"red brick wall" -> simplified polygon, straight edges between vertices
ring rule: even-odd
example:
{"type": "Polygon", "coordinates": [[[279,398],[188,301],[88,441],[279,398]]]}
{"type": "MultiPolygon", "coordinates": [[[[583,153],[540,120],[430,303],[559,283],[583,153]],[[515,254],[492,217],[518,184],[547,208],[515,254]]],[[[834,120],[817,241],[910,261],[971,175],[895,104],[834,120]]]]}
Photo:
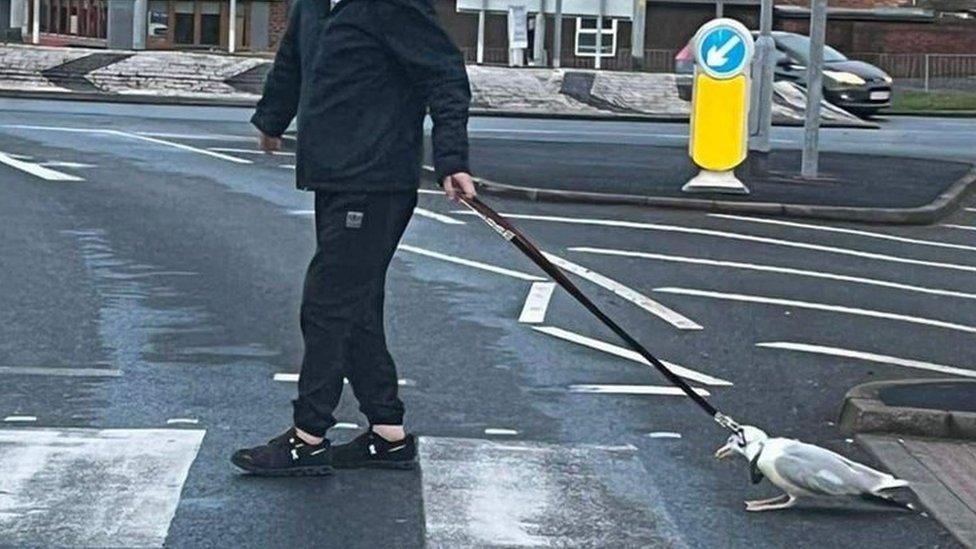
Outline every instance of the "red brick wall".
{"type": "Polygon", "coordinates": [[[269,51],[276,51],[280,40],[285,31],[287,24],[289,7],[291,3],[290,0],[271,1],[269,19],[269,51]]]}
{"type": "MultiPolygon", "coordinates": [[[[827,26],[827,43],[845,53],[976,53],[976,22],[894,22],[830,20],[827,26]]],[[[777,29],[806,34],[809,27],[807,19],[780,19],[776,25],[777,29]]]]}

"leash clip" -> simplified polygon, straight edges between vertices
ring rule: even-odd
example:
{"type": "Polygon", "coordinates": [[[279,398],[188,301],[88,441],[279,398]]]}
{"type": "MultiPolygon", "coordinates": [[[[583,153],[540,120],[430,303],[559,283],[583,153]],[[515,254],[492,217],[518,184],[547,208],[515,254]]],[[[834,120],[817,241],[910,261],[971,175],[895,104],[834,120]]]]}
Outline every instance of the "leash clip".
{"type": "Polygon", "coordinates": [[[720,425],[736,433],[741,432],[741,425],[729,416],[724,414],[718,411],[713,417],[716,422],[720,425]]]}

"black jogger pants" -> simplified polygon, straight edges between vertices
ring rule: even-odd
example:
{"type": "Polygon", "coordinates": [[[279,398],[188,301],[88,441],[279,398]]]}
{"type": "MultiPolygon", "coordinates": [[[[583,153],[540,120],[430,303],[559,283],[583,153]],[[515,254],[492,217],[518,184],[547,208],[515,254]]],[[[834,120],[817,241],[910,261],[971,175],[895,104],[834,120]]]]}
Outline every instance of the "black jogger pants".
{"type": "Polygon", "coordinates": [[[404,408],[398,396],[397,372],[386,345],[383,318],[386,273],[390,262],[417,202],[417,191],[382,193],[353,193],[316,191],[315,196],[315,216],[317,248],[306,275],[301,312],[301,324],[305,349],[298,386],[298,397],[294,402],[294,422],[297,427],[315,436],[321,436],[337,422],[332,414],[340,399],[344,377],[348,379],[362,411],[371,424],[402,424],[404,408]]]}

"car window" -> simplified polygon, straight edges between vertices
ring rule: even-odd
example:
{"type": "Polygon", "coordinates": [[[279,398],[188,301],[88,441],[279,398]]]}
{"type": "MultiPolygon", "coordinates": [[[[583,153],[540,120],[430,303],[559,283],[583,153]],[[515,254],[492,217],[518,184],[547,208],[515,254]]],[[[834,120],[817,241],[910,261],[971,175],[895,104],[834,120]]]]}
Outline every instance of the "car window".
{"type": "MultiPolygon", "coordinates": [[[[777,48],[785,52],[791,57],[800,63],[805,64],[809,62],[809,55],[810,41],[808,37],[796,34],[788,33],[774,35],[777,48]]],[[[824,50],[824,62],[832,62],[845,61],[848,59],[843,54],[826,44],[824,50]]]]}

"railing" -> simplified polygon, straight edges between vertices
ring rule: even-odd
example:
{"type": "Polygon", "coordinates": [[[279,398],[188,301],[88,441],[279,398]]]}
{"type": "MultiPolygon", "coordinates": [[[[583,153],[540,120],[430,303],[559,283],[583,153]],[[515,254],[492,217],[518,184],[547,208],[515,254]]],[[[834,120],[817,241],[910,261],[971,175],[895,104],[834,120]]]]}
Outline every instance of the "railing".
{"type": "MultiPolygon", "coordinates": [[[[666,49],[645,49],[644,72],[674,72],[676,50],[666,49]]],[[[610,57],[604,56],[601,60],[601,70],[630,71],[635,69],[629,48],[618,48],[615,56],[610,57]]],[[[594,57],[577,57],[574,50],[563,50],[561,57],[561,68],[594,68],[594,57]]],[[[488,65],[507,65],[509,52],[504,48],[484,48],[484,63],[488,65]]],[[[477,52],[475,48],[461,48],[466,63],[476,63],[477,52]]],[[[551,66],[551,57],[549,61],[551,66]]]]}
{"type": "Polygon", "coordinates": [[[852,58],[866,61],[879,67],[901,83],[910,87],[921,87],[927,91],[932,88],[945,88],[976,89],[976,54],[941,54],[907,53],[892,54],[882,53],[851,53],[852,58]]]}

